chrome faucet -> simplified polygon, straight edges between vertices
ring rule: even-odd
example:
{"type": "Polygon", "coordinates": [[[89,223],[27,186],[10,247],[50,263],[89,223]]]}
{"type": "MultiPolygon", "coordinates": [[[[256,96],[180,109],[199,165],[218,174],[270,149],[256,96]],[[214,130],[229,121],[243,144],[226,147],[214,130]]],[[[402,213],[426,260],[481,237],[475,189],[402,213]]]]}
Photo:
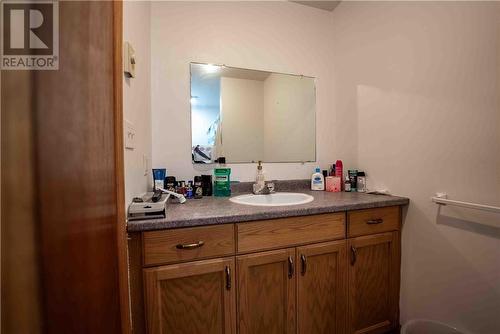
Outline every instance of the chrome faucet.
{"type": "Polygon", "coordinates": [[[270,194],[275,193],[275,186],[274,182],[266,182],[263,187],[257,183],[254,183],[253,186],[253,194],[257,195],[266,194],[270,194]]]}

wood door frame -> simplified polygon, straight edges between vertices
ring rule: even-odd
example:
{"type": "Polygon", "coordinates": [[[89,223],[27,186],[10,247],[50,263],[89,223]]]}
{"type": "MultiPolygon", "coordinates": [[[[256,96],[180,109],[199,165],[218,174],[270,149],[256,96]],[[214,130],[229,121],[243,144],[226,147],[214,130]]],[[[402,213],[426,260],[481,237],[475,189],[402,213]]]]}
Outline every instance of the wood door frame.
{"type": "Polygon", "coordinates": [[[128,269],[126,217],[125,211],[124,176],[123,109],[123,21],[123,4],[122,0],[115,0],[113,3],[113,88],[114,113],[115,169],[116,197],[116,216],[118,259],[120,309],[122,328],[122,333],[126,334],[130,334],[132,331],[128,269]]]}

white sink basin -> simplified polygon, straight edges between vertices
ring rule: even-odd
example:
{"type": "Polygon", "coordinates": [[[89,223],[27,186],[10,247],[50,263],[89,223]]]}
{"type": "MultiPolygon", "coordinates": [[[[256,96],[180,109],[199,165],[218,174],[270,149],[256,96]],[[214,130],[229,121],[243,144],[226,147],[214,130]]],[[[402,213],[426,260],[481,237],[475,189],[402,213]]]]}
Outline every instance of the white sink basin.
{"type": "Polygon", "coordinates": [[[239,204],[255,206],[283,206],[298,205],[308,203],[313,201],[313,197],[309,195],[301,193],[295,193],[280,192],[266,195],[258,195],[248,194],[229,198],[231,202],[239,204]]]}

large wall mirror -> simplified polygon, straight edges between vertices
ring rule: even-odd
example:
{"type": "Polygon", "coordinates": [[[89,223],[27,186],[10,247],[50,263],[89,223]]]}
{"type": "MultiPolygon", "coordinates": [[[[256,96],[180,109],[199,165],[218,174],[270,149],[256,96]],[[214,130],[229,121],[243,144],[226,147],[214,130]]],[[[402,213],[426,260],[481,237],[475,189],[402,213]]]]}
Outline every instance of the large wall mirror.
{"type": "Polygon", "coordinates": [[[310,77],[230,67],[222,65],[191,63],[191,108],[192,154],[193,163],[205,164],[214,162],[220,157],[225,157],[227,163],[270,162],[310,162],[316,160],[315,116],[316,102],[314,78],[310,77]]]}

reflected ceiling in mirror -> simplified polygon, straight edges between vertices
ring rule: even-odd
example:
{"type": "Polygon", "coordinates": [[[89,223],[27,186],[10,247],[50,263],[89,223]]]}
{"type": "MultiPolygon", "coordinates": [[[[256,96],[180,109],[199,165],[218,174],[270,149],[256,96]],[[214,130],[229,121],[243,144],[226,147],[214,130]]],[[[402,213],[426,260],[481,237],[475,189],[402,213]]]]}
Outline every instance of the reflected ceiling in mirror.
{"type": "Polygon", "coordinates": [[[312,77],[238,68],[219,65],[191,63],[191,99],[192,163],[206,164],[215,162],[219,157],[224,157],[227,163],[272,162],[310,162],[316,160],[315,114],[316,104],[315,81],[312,77]]]}

